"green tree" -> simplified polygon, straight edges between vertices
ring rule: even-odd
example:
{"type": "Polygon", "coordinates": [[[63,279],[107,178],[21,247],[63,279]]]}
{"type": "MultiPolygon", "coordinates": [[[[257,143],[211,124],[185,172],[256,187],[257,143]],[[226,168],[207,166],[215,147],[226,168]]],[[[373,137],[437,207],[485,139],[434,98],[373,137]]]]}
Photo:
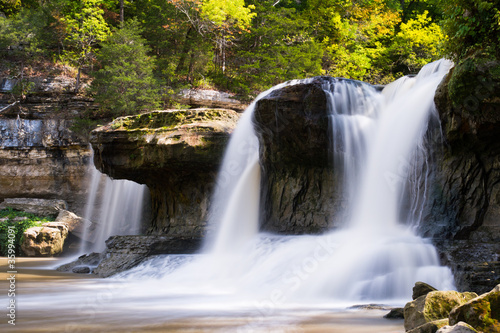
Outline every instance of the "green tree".
{"type": "Polygon", "coordinates": [[[154,63],[154,58],[148,55],[149,49],[144,38],[140,36],[141,30],[136,20],[126,21],[124,27],[116,30],[103,45],[97,59],[102,67],[95,73],[95,77],[91,85],[91,90],[102,109],[116,116],[135,113],[140,111],[153,109],[158,107],[160,98],[156,82],[153,75],[154,63]]]}
{"type": "Polygon", "coordinates": [[[242,92],[253,95],[274,85],[292,79],[309,77],[321,74],[321,63],[323,52],[320,45],[310,35],[308,29],[308,22],[296,15],[296,9],[287,7],[275,6],[276,1],[254,1],[257,15],[249,32],[243,36],[237,46],[240,49],[235,51],[230,61],[231,69],[230,74],[235,78],[232,82],[242,92]]]}
{"type": "Polygon", "coordinates": [[[394,59],[393,67],[405,74],[414,73],[418,72],[425,64],[436,60],[442,57],[441,49],[445,40],[445,36],[440,26],[433,22],[426,11],[418,16],[414,19],[409,19],[407,23],[401,23],[400,30],[396,35],[393,45],[385,56],[394,59]]]}
{"type": "Polygon", "coordinates": [[[481,53],[484,55],[500,58],[500,3],[496,0],[456,0],[449,2],[442,0],[442,6],[445,14],[444,29],[448,37],[445,47],[447,55],[456,61],[471,55],[481,53]]]}
{"type": "Polygon", "coordinates": [[[66,26],[66,36],[65,40],[67,47],[64,52],[64,58],[69,60],[75,64],[78,70],[76,85],[75,89],[78,93],[82,68],[88,65],[93,59],[95,55],[95,51],[98,44],[106,39],[110,32],[109,26],[104,19],[103,15],[104,11],[101,7],[103,0],[81,0],[77,2],[72,2],[66,7],[67,13],[60,21],[66,26]]]}

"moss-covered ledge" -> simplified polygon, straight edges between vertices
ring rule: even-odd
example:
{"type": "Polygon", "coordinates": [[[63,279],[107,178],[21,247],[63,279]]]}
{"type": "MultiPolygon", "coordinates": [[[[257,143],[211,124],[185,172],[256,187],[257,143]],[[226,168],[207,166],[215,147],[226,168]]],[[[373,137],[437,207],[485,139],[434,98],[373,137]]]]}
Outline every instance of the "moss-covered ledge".
{"type": "Polygon", "coordinates": [[[157,233],[184,236],[200,236],[203,232],[211,194],[217,171],[220,165],[226,145],[240,115],[236,111],[221,109],[194,109],[192,110],[177,110],[155,111],[138,115],[118,118],[111,123],[92,131],[90,140],[94,151],[94,163],[99,170],[116,179],[127,179],[149,186],[152,200],[152,221],[149,229],[150,233],[157,233]]]}

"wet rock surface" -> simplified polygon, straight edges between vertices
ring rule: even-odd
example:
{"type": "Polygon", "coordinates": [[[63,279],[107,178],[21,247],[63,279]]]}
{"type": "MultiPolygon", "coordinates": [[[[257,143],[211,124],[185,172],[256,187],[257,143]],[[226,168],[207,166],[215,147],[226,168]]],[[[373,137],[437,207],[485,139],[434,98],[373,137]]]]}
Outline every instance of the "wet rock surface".
{"type": "Polygon", "coordinates": [[[147,257],[160,254],[190,254],[198,250],[201,244],[201,239],[188,237],[149,236],[112,236],[106,242],[107,249],[101,254],[102,259],[94,270],[93,273],[101,277],[108,277],[134,267],[144,261],[147,257]]]}
{"type": "Polygon", "coordinates": [[[419,226],[420,234],[433,238],[442,255],[443,263],[451,267],[455,276],[457,288],[461,290],[471,290],[480,293],[486,292],[500,282],[500,272],[498,263],[500,256],[500,140],[500,63],[486,59],[470,58],[456,65],[438,88],[435,97],[436,106],[440,116],[444,145],[439,139],[434,146],[433,158],[435,166],[431,173],[428,181],[430,185],[429,198],[425,216],[419,226]]]}
{"type": "Polygon", "coordinates": [[[254,117],[256,133],[259,139],[263,191],[261,201],[264,205],[263,230],[287,234],[316,233],[331,229],[333,221],[341,220],[338,216],[346,202],[341,193],[341,173],[333,170],[333,154],[329,140],[330,134],[326,96],[321,85],[329,78],[317,77],[311,81],[281,88],[272,92],[257,102],[254,117]]]}

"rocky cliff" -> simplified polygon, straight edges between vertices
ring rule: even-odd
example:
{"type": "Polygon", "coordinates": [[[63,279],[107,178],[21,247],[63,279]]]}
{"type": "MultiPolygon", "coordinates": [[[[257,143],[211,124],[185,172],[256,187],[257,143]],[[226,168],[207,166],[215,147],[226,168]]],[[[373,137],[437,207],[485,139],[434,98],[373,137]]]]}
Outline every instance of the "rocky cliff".
{"type": "Polygon", "coordinates": [[[327,109],[327,99],[321,85],[329,78],[319,77],[310,82],[285,87],[274,91],[257,102],[254,116],[255,128],[260,141],[263,191],[261,201],[264,205],[262,230],[290,234],[317,233],[330,229],[333,222],[342,220],[336,217],[342,210],[343,199],[340,186],[335,186],[342,183],[342,176],[340,172],[333,172],[333,154],[329,140],[329,123],[327,109]]]}
{"type": "Polygon", "coordinates": [[[119,118],[108,125],[94,130],[91,135],[91,142],[95,153],[94,162],[98,169],[114,178],[123,178],[147,185],[151,193],[152,217],[149,233],[183,236],[198,236],[204,234],[210,198],[218,168],[222,160],[224,150],[230,134],[235,127],[239,116],[235,111],[218,109],[155,111],[139,115],[119,118]]]}
{"type": "Polygon", "coordinates": [[[432,176],[432,188],[427,217],[420,228],[423,234],[433,237],[442,249],[445,260],[449,261],[459,281],[459,288],[483,292],[500,282],[500,112],[500,63],[486,59],[474,59],[470,58],[457,65],[439,87],[435,99],[440,116],[445,143],[437,152],[436,164],[432,176]],[[487,281],[491,282],[477,289],[477,285],[487,281]]]}
{"type": "Polygon", "coordinates": [[[54,199],[62,199],[68,202],[71,209],[82,214],[86,196],[85,176],[91,153],[86,142],[70,130],[75,115],[93,107],[92,100],[71,93],[72,80],[61,76],[34,79],[33,91],[15,101],[12,91],[17,81],[2,79],[0,93],[0,201],[6,198],[19,197],[54,199]]]}

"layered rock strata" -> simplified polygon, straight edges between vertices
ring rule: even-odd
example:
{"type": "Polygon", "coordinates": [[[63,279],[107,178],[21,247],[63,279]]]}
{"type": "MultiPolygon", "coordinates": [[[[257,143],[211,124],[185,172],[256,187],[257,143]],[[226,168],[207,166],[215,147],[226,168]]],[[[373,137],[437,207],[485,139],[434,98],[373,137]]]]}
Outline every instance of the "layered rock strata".
{"type": "Polygon", "coordinates": [[[235,111],[218,109],[156,111],[139,115],[119,118],[107,126],[94,130],[91,135],[91,142],[95,153],[94,160],[96,167],[113,178],[123,178],[147,185],[151,193],[152,221],[148,233],[184,236],[201,236],[205,231],[210,197],[226,145],[239,117],[235,111]]]}

